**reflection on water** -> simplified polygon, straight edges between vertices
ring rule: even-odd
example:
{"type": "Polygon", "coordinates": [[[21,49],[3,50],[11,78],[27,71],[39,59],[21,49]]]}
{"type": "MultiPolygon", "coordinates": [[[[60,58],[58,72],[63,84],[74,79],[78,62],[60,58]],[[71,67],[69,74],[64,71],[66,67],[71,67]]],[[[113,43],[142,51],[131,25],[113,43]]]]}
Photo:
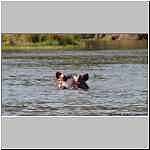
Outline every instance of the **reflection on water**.
{"type": "Polygon", "coordinates": [[[31,115],[35,116],[40,115],[44,116],[51,115],[51,116],[55,115],[64,116],[64,115],[83,116],[92,115],[90,116],[103,115],[147,115],[147,50],[133,51],[107,51],[106,52],[102,51],[61,51],[30,53],[2,53],[2,115],[31,115]],[[64,71],[64,73],[89,73],[90,78],[87,82],[90,88],[88,91],[80,90],[58,90],[55,84],[55,75],[56,71],[64,71]]]}

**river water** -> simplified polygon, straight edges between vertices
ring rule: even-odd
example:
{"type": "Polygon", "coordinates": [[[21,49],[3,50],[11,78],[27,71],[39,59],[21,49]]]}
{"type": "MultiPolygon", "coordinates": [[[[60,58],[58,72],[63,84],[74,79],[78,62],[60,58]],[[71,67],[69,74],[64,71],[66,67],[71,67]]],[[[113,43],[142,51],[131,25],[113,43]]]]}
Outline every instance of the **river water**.
{"type": "Polygon", "coordinates": [[[148,100],[147,97],[148,92],[147,83],[148,77],[147,50],[111,50],[101,51],[97,50],[91,51],[87,50],[77,51],[52,51],[50,52],[41,50],[36,52],[2,52],[2,115],[5,116],[113,116],[128,115],[132,116],[139,115],[147,115],[148,100]],[[62,71],[66,74],[71,73],[77,73],[81,74],[85,73],[89,73],[89,79],[87,82],[90,88],[88,91],[80,90],[61,90],[56,87],[55,80],[55,75],[56,71],[62,71]]]}

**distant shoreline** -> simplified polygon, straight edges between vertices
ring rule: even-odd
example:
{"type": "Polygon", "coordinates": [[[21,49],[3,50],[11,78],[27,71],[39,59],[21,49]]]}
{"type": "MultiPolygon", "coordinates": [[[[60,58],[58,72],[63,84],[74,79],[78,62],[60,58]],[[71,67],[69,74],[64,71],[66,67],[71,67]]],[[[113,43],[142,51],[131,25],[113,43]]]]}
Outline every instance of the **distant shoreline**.
{"type": "Polygon", "coordinates": [[[15,52],[28,51],[26,52],[35,51],[54,51],[58,50],[59,52],[59,50],[63,51],[64,49],[64,51],[69,50],[86,50],[84,51],[89,50],[132,50],[136,49],[134,50],[143,49],[147,49],[147,45],[146,44],[138,46],[138,45],[137,43],[136,47],[132,46],[125,46],[127,45],[120,46],[122,45],[117,46],[115,45],[114,47],[106,44],[99,47],[82,47],[79,45],[74,45],[58,46],[60,45],[56,46],[2,46],[1,49],[2,52],[10,52],[17,51],[15,52]]]}
{"type": "Polygon", "coordinates": [[[6,49],[2,49],[1,52],[45,52],[60,51],[74,51],[72,50],[79,51],[90,51],[88,50],[92,51],[96,50],[100,51],[115,50],[113,51],[118,50],[122,51],[127,50],[133,51],[136,50],[140,50],[142,51],[148,48],[141,48],[137,49],[139,48],[133,49],[124,49],[126,48],[122,49],[72,49],[74,48],[70,49],[58,49],[44,48],[37,48],[33,47],[31,48],[26,48],[28,49],[22,48],[18,48],[16,49],[12,48],[6,49]]]}
{"type": "Polygon", "coordinates": [[[146,34],[127,34],[123,33],[117,34],[102,34],[104,33],[96,34],[45,34],[41,34],[43,33],[35,34],[31,33],[27,34],[21,33],[22,34],[4,33],[6,34],[2,34],[2,51],[19,51],[28,51],[36,50],[40,51],[44,50],[48,51],[57,50],[108,50],[112,50],[117,49],[115,50],[136,49],[147,49],[148,47],[148,35],[146,34]]]}

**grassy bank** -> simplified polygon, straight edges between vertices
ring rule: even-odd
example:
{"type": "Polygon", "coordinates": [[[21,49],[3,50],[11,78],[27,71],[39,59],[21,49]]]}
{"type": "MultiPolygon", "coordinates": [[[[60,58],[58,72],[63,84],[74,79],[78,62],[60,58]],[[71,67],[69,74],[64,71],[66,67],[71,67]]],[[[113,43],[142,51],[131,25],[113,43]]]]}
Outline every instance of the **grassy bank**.
{"type": "Polygon", "coordinates": [[[41,51],[47,50],[45,51],[60,50],[111,50],[109,49],[113,50],[113,49],[117,50],[134,49],[147,49],[147,41],[96,41],[90,40],[78,45],[40,45],[36,46],[38,45],[19,46],[2,46],[2,51],[30,51],[34,50],[41,51]]]}
{"type": "Polygon", "coordinates": [[[74,50],[72,49],[77,50],[82,49],[80,46],[68,45],[64,46],[4,46],[2,47],[2,51],[26,51],[39,50],[37,51],[41,50],[39,51],[46,50],[51,50],[49,51],[56,50],[74,50]]]}
{"type": "Polygon", "coordinates": [[[147,49],[148,45],[147,34],[118,34],[120,35],[114,34],[109,34],[103,35],[105,34],[99,34],[99,36],[95,34],[25,34],[21,33],[23,34],[3,34],[2,37],[2,51],[29,51],[36,50],[40,51],[45,50],[74,50],[100,50],[115,49],[119,50],[126,49],[147,49]]]}

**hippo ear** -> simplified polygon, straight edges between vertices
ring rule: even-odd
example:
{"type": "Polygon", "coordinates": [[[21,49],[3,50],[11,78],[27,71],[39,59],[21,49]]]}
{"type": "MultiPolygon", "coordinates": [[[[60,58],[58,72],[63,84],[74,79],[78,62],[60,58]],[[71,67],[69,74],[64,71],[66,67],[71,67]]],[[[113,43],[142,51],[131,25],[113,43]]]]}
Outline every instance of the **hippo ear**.
{"type": "Polygon", "coordinates": [[[56,78],[59,79],[59,76],[62,74],[60,72],[56,72],[56,78]]]}
{"type": "Polygon", "coordinates": [[[86,81],[89,79],[89,75],[88,74],[84,74],[83,76],[83,80],[86,81]]]}

